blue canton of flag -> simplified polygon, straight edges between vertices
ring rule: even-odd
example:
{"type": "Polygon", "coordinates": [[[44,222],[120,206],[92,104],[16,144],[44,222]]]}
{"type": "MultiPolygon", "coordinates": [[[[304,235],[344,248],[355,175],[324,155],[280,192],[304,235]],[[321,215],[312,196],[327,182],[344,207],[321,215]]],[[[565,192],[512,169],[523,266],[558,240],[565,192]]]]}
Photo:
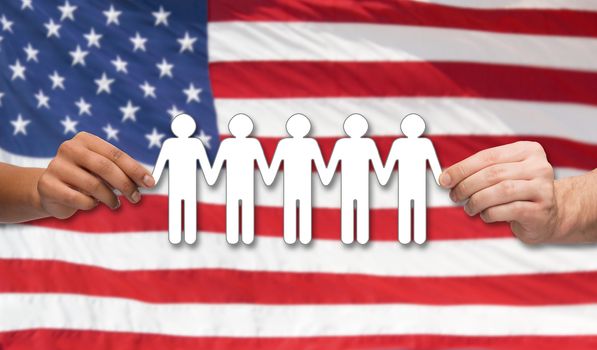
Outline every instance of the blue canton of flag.
{"type": "Polygon", "coordinates": [[[64,2],[21,0],[4,0],[0,10],[0,147],[18,154],[39,157],[52,157],[59,144],[79,131],[87,131],[100,136],[124,150],[139,160],[149,164],[153,163],[163,140],[172,135],[169,126],[171,116],[185,112],[195,117],[198,125],[196,136],[203,140],[212,158],[220,143],[209,81],[207,60],[206,5],[203,1],[116,1],[112,2],[68,0],[64,2]]]}

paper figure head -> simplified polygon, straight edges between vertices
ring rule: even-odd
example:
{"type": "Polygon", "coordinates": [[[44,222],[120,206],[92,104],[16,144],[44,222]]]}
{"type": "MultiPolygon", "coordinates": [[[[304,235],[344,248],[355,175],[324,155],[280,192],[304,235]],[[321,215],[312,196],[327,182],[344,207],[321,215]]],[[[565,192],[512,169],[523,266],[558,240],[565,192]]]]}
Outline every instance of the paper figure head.
{"type": "Polygon", "coordinates": [[[175,136],[182,138],[187,138],[191,136],[195,132],[196,128],[196,124],[194,120],[190,115],[186,114],[178,114],[171,122],[171,129],[175,136]]]}
{"type": "Polygon", "coordinates": [[[406,116],[402,119],[400,127],[403,134],[409,138],[417,138],[422,135],[425,130],[425,122],[422,117],[418,115],[413,113],[406,116]]]}
{"type": "Polygon", "coordinates": [[[246,137],[251,134],[254,126],[252,121],[248,115],[240,113],[242,114],[237,114],[230,119],[228,126],[229,130],[231,134],[235,137],[239,137],[241,138],[246,137]]]}
{"type": "Polygon", "coordinates": [[[293,137],[301,138],[307,135],[311,128],[311,124],[309,119],[303,114],[298,113],[291,116],[288,120],[286,124],[286,129],[289,135],[293,137]]]}
{"type": "Polygon", "coordinates": [[[343,127],[345,132],[348,136],[353,137],[359,138],[366,134],[368,127],[368,123],[366,119],[360,114],[355,113],[350,115],[345,121],[343,127]]]}

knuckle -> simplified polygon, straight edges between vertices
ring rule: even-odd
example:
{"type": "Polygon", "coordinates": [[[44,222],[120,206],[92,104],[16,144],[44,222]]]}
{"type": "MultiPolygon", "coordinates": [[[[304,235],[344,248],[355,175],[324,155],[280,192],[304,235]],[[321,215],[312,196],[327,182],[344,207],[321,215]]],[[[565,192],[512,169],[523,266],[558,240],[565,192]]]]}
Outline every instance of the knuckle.
{"type": "Polygon", "coordinates": [[[493,222],[493,218],[492,214],[491,209],[486,209],[480,213],[480,217],[483,222],[487,223],[491,223],[493,222]]]}
{"type": "Polygon", "coordinates": [[[103,174],[109,173],[112,168],[113,163],[109,160],[105,158],[101,158],[97,161],[97,165],[100,173],[103,174]]]}
{"type": "Polygon", "coordinates": [[[131,181],[122,179],[119,185],[119,189],[122,193],[131,195],[136,189],[136,187],[131,181]]]}
{"type": "Polygon", "coordinates": [[[484,162],[489,164],[493,164],[497,162],[499,158],[499,153],[496,149],[492,148],[489,149],[485,150],[484,150],[481,158],[484,162]]]}
{"type": "Polygon", "coordinates": [[[543,147],[539,142],[533,141],[524,141],[524,144],[525,148],[529,154],[542,156],[546,155],[543,147]]]}
{"type": "Polygon", "coordinates": [[[92,135],[87,132],[83,131],[79,132],[72,138],[74,139],[83,140],[90,139],[88,138],[92,135]]]}
{"type": "Polygon", "coordinates": [[[471,196],[469,200],[467,201],[466,206],[468,208],[468,212],[476,212],[476,210],[478,206],[479,199],[477,194],[476,194],[472,196],[471,196]]]}
{"type": "Polygon", "coordinates": [[[100,190],[102,186],[102,182],[99,179],[95,178],[91,178],[93,179],[89,179],[86,185],[86,187],[90,193],[95,193],[100,190]]]}
{"type": "Polygon", "coordinates": [[[76,146],[72,140],[68,140],[64,142],[59,146],[57,153],[58,156],[63,156],[73,154],[76,147],[76,146]]]}
{"type": "Polygon", "coordinates": [[[488,180],[495,183],[501,181],[503,177],[503,172],[504,174],[503,168],[498,166],[494,166],[487,169],[487,176],[488,180]]]}
{"type": "Polygon", "coordinates": [[[124,152],[117,148],[114,148],[110,153],[111,159],[114,161],[118,161],[124,154],[124,152]]]}
{"type": "Polygon", "coordinates": [[[516,190],[516,186],[514,182],[512,181],[503,181],[502,183],[501,181],[498,191],[498,195],[506,196],[506,197],[510,196],[514,194],[516,190]]]}

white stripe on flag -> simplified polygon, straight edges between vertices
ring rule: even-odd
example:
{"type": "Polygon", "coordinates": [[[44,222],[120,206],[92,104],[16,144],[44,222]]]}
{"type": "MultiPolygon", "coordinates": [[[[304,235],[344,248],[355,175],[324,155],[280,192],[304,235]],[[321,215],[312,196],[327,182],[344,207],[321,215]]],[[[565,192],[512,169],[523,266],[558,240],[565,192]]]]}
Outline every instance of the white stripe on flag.
{"type": "Polygon", "coordinates": [[[303,113],[312,120],[312,131],[310,136],[315,137],[344,135],[342,128],[343,122],[350,113],[362,113],[369,121],[369,135],[380,136],[401,136],[400,121],[406,114],[417,113],[427,121],[426,135],[516,135],[528,135],[560,137],[590,143],[597,143],[597,108],[579,104],[559,103],[546,103],[468,98],[392,98],[372,97],[370,98],[299,98],[277,99],[216,99],[215,103],[218,117],[218,125],[221,133],[228,134],[228,123],[231,117],[238,113],[245,113],[251,116],[256,125],[255,136],[264,137],[288,137],[285,127],[286,120],[294,113],[303,113]]]}
{"type": "Polygon", "coordinates": [[[485,335],[494,336],[523,335],[597,335],[597,305],[515,307],[509,306],[476,305],[456,306],[432,306],[397,304],[369,305],[294,305],[290,306],[235,304],[153,304],[124,299],[61,294],[0,294],[0,331],[25,330],[39,328],[56,328],[162,334],[185,336],[277,337],[386,335],[399,334],[485,335]]]}
{"type": "Polygon", "coordinates": [[[576,10],[597,11],[597,2],[593,0],[509,0],[431,0],[412,0],[414,1],[458,7],[468,8],[491,9],[557,9],[576,10]]]}
{"type": "Polygon", "coordinates": [[[597,70],[597,39],[558,36],[510,34],[454,29],[413,26],[346,23],[297,22],[213,22],[208,24],[209,34],[209,62],[244,61],[427,61],[449,61],[520,65],[579,70],[597,70]]]}
{"type": "Polygon", "coordinates": [[[56,229],[23,225],[5,225],[0,236],[0,258],[11,259],[49,259],[119,270],[212,268],[222,268],[255,271],[352,273],[385,276],[468,276],[570,272],[597,270],[597,246],[557,246],[529,247],[513,238],[489,239],[470,239],[438,241],[422,246],[413,245],[403,246],[396,242],[382,242],[374,241],[365,246],[346,246],[336,240],[316,240],[308,246],[300,246],[289,249],[280,237],[258,237],[254,245],[233,247],[227,243],[224,234],[199,233],[198,245],[180,247],[169,244],[166,232],[80,234],[56,229]]]}

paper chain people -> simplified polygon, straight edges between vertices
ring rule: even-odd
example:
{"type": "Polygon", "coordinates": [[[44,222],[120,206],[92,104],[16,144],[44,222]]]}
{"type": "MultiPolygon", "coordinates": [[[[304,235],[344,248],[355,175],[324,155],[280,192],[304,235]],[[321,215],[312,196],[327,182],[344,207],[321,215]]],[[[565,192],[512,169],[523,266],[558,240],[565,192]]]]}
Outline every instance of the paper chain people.
{"type": "Polygon", "coordinates": [[[298,239],[303,244],[310,243],[312,236],[312,186],[311,182],[313,162],[323,184],[328,185],[336,172],[336,168],[341,164],[341,241],[346,244],[354,243],[356,222],[356,241],[362,245],[369,241],[369,176],[371,163],[380,184],[386,186],[397,163],[400,163],[398,182],[398,202],[399,210],[398,239],[401,244],[411,243],[411,227],[414,226],[414,243],[423,244],[426,240],[426,170],[428,161],[438,186],[441,169],[433,144],[429,139],[421,137],[425,129],[425,122],[418,114],[410,114],[403,118],[400,127],[406,137],[396,139],[392,144],[386,164],[382,163],[378,150],[373,140],[364,136],[368,129],[368,121],[361,114],[352,114],[345,121],[343,127],[348,137],[339,139],[336,143],[329,162],[326,166],[318,144],[313,138],[306,137],[311,129],[309,118],[301,114],[296,114],[287,119],[286,128],[290,137],[280,140],[269,167],[258,139],[249,137],[253,129],[253,122],[246,114],[238,114],[231,118],[228,127],[232,137],[222,141],[212,166],[209,162],[204,145],[199,139],[191,137],[195,132],[196,124],[192,117],[182,113],[172,120],[171,127],[175,136],[164,141],[153,172],[154,179],[158,182],[167,161],[169,165],[169,241],[175,245],[182,241],[182,206],[184,210],[184,241],[191,244],[197,240],[197,161],[209,185],[215,184],[225,163],[226,169],[226,239],[231,244],[239,243],[239,237],[245,245],[254,241],[254,170],[256,162],[266,185],[272,184],[282,163],[284,163],[284,241],[289,244],[295,243],[297,239],[297,206],[299,226],[298,239]],[[411,210],[414,210],[414,225],[411,221],[411,210]],[[242,217],[239,225],[239,210],[242,217]]]}

